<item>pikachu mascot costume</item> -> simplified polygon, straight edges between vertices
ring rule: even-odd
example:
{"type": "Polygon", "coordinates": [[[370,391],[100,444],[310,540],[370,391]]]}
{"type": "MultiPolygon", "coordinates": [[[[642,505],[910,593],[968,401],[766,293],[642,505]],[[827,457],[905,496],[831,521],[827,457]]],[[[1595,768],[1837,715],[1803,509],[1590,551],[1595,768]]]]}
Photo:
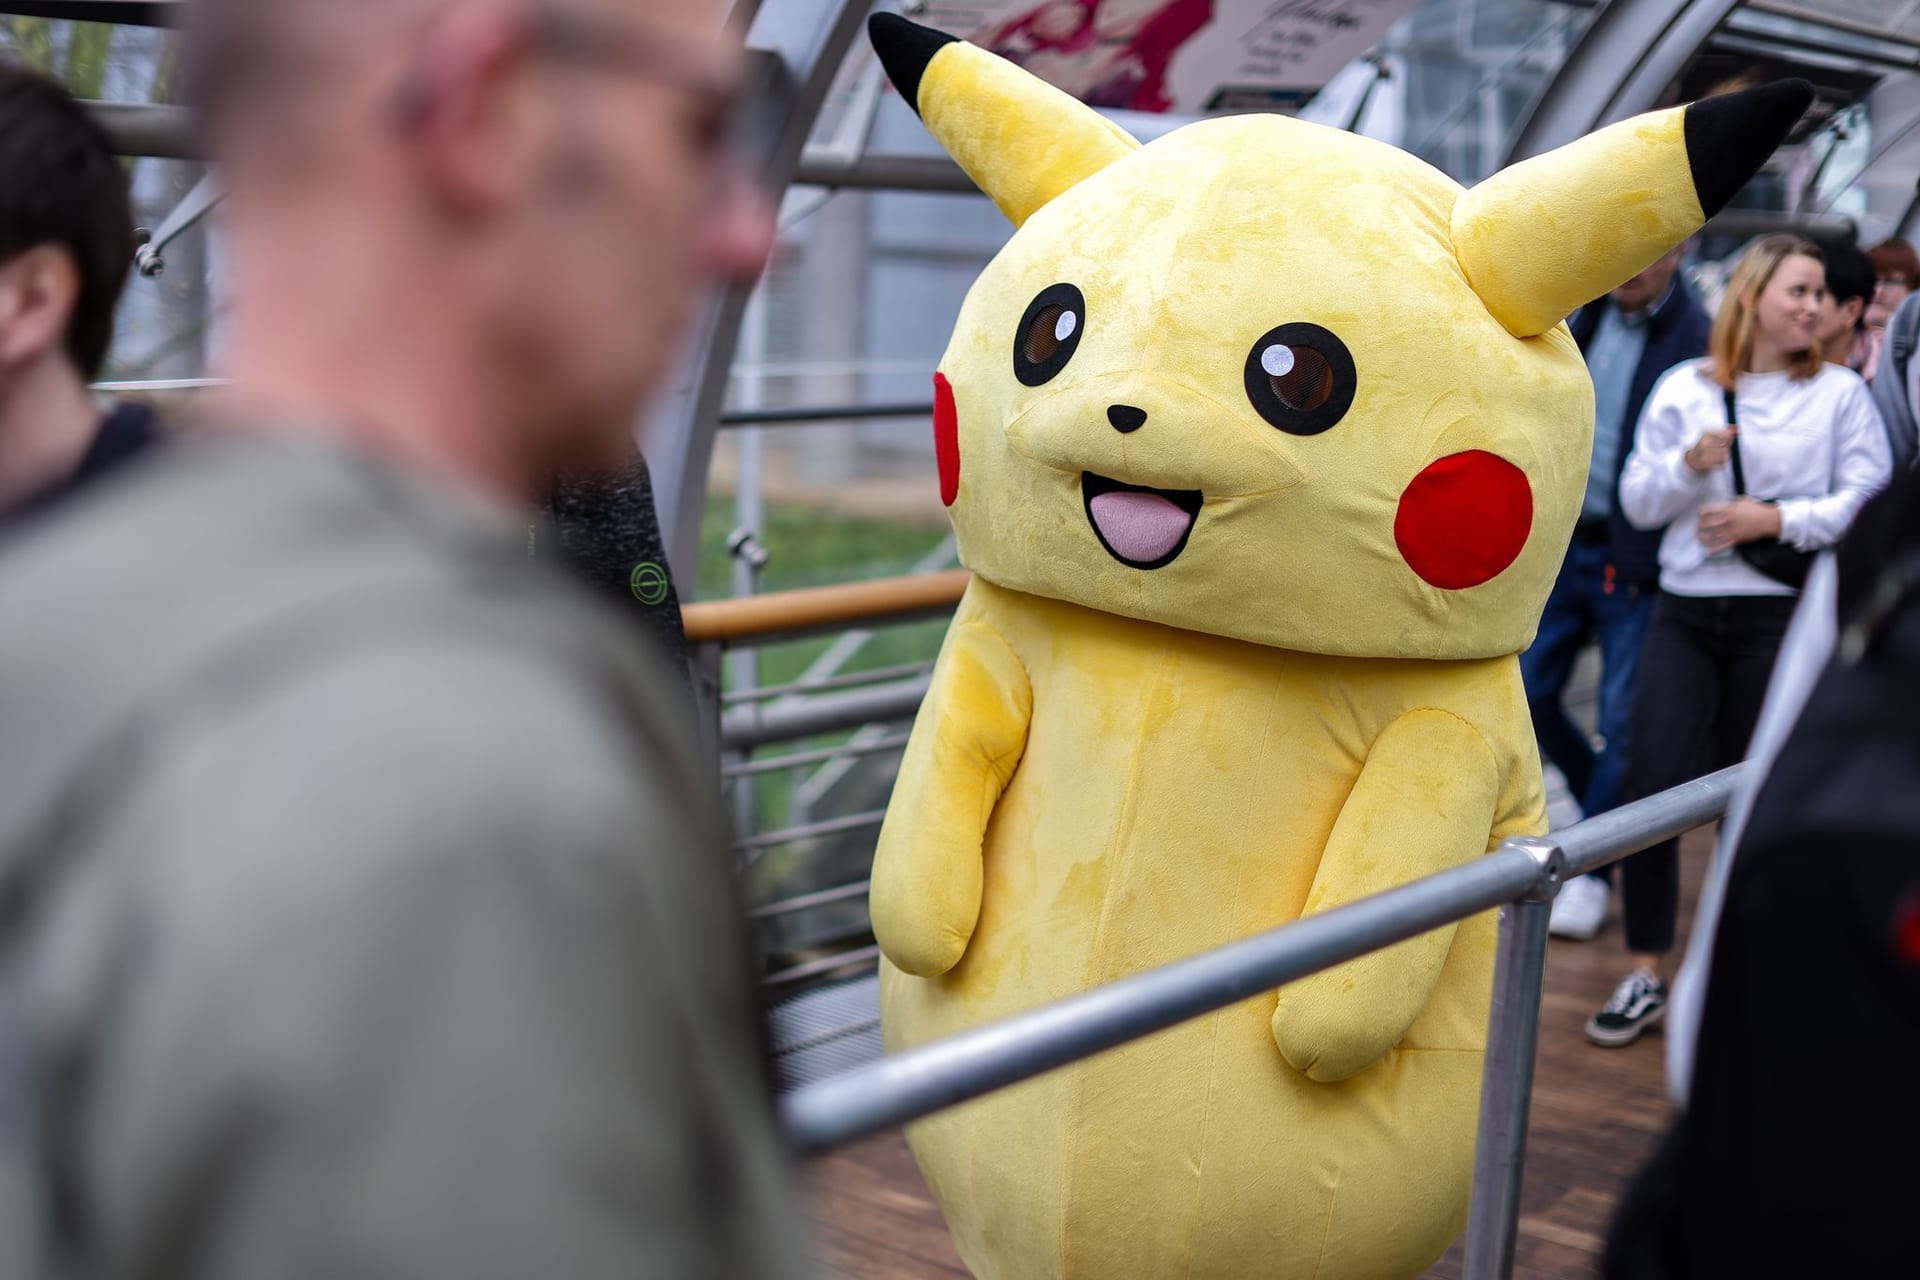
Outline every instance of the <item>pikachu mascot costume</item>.
{"type": "MultiPolygon", "coordinates": [[[[1092,110],[983,50],[889,15],[871,33],[892,79],[938,139],[1019,228],[969,294],[935,383],[939,481],[973,581],[950,630],[880,838],[872,886],[887,1041],[895,1049],[944,1036],[1461,864],[1508,836],[1544,830],[1542,779],[1515,656],[1529,641],[1577,517],[1592,443],[1592,384],[1563,319],[1685,239],[1746,180],[1806,107],[1805,85],[1781,84],[1627,121],[1467,189],[1394,147],[1284,117],[1248,116],[1196,122],[1143,147],[1092,110]]],[[[909,1139],[969,1267],[986,1278],[1414,1276],[1443,1252],[1465,1221],[1496,926],[1491,914],[1442,929],[921,1122],[909,1139]]]]}

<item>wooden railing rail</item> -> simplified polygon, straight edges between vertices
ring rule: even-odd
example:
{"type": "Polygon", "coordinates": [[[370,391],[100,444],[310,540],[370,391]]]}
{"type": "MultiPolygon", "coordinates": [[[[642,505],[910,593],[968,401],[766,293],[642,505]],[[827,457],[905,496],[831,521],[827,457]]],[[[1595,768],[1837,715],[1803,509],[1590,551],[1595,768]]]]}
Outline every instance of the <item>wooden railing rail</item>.
{"type": "Polygon", "coordinates": [[[951,609],[958,603],[971,577],[967,570],[958,570],[767,594],[689,605],[682,610],[689,642],[697,644],[717,643],[728,644],[754,643],[880,622],[898,622],[951,609]]]}

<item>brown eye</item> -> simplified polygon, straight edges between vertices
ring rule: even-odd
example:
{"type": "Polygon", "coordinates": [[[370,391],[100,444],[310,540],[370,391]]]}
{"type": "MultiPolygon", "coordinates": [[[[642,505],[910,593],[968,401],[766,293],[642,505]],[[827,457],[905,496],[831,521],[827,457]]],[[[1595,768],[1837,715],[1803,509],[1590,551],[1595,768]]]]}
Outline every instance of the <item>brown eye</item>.
{"type": "Polygon", "coordinates": [[[1356,371],[1351,355],[1338,337],[1320,326],[1298,322],[1273,329],[1253,345],[1245,369],[1245,387],[1251,403],[1271,425],[1295,435],[1312,435],[1327,430],[1344,417],[1352,403],[1356,389],[1356,371]]]}
{"type": "Polygon", "coordinates": [[[1050,360],[1058,351],[1061,345],[1071,339],[1078,326],[1077,313],[1058,304],[1052,304],[1038,311],[1029,323],[1024,345],[1025,358],[1030,363],[1039,364],[1050,360]]]}
{"type": "Polygon", "coordinates": [[[1085,300],[1074,285],[1062,283],[1046,288],[1029,304],[1016,331],[1014,350],[1014,369],[1017,379],[1025,386],[1039,386],[1049,381],[1067,365],[1079,343],[1085,324],[1085,300]]]}
{"type": "Polygon", "coordinates": [[[1309,412],[1320,408],[1330,399],[1334,388],[1334,371],[1326,357],[1311,347],[1274,344],[1262,352],[1262,368],[1268,375],[1272,391],[1287,408],[1301,412],[1309,412]]]}

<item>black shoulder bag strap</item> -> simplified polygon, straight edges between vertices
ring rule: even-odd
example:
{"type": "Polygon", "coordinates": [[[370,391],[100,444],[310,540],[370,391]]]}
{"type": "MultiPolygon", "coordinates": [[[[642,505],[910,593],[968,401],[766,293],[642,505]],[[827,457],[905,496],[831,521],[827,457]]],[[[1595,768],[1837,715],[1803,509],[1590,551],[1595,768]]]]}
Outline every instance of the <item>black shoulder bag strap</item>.
{"type": "Polygon", "coordinates": [[[1736,411],[1736,394],[1732,388],[1726,388],[1723,393],[1726,423],[1735,428],[1730,449],[1730,457],[1735,497],[1747,495],[1747,491],[1741,454],[1736,411]]]}
{"type": "MultiPolygon", "coordinates": [[[[1749,566],[1770,579],[1797,590],[1804,585],[1815,557],[1770,536],[1738,544],[1733,549],[1749,566]]],[[[1723,393],[1727,424],[1734,428],[1730,451],[1730,459],[1735,496],[1750,496],[1744,474],[1734,390],[1728,387],[1723,393]]]]}

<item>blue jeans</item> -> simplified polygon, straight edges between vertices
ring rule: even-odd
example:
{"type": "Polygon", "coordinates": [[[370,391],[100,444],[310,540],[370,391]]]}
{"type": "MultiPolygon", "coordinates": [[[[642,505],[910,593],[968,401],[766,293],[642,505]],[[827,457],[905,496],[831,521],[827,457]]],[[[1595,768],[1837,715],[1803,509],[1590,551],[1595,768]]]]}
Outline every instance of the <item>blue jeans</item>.
{"type": "Polygon", "coordinates": [[[1587,817],[1620,805],[1630,740],[1634,688],[1641,650],[1658,593],[1654,585],[1616,581],[1608,570],[1606,545],[1576,541],[1570,547],[1546,605],[1534,643],[1520,656],[1521,670],[1541,754],[1560,769],[1587,817]],[[1566,713],[1561,698],[1580,650],[1597,637],[1602,661],[1597,727],[1604,744],[1598,753],[1566,713]]]}

